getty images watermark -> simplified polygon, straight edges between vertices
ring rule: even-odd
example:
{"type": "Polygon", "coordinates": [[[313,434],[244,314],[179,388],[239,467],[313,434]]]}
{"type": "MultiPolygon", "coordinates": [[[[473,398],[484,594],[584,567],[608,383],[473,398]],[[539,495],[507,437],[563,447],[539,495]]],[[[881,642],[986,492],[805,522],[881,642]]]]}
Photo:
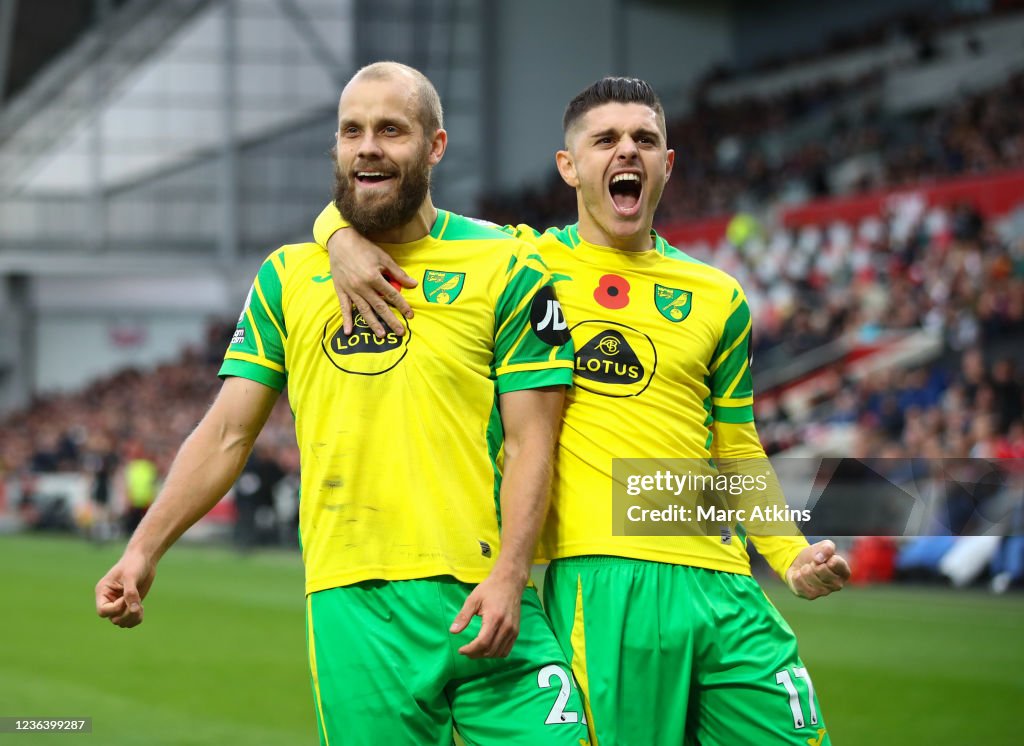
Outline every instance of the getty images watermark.
{"type": "Polygon", "coordinates": [[[708,461],[693,459],[613,459],[612,530],[615,535],[675,535],[712,536],[728,542],[739,532],[760,535],[960,535],[1024,535],[1024,461],[987,459],[906,459],[776,458],[708,461]]]}
{"type": "Polygon", "coordinates": [[[769,502],[762,498],[768,494],[772,481],[770,471],[758,474],[739,474],[676,472],[669,469],[663,469],[651,474],[631,474],[627,476],[626,495],[633,497],[657,495],[659,499],[658,508],[643,507],[640,503],[627,506],[627,520],[632,523],[648,521],[655,522],[708,522],[729,523],[753,521],[810,521],[810,511],[805,509],[791,509],[783,501],[769,502]],[[737,498],[735,507],[729,504],[729,497],[741,498],[749,497],[752,504],[748,506],[737,498]],[[668,496],[678,501],[661,505],[660,500],[668,496]],[[707,500],[707,496],[714,496],[713,500],[707,500]]]}

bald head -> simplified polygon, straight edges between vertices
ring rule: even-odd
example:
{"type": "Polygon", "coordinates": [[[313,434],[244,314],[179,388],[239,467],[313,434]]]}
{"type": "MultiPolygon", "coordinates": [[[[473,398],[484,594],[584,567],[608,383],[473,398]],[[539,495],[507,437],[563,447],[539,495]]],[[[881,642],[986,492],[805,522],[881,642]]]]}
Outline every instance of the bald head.
{"type": "Polygon", "coordinates": [[[427,137],[431,137],[437,130],[443,128],[443,111],[439,96],[435,88],[426,76],[416,69],[401,63],[390,61],[383,61],[370,64],[362,68],[354,74],[345,88],[359,81],[378,80],[399,81],[406,85],[416,104],[417,118],[427,137]]]}

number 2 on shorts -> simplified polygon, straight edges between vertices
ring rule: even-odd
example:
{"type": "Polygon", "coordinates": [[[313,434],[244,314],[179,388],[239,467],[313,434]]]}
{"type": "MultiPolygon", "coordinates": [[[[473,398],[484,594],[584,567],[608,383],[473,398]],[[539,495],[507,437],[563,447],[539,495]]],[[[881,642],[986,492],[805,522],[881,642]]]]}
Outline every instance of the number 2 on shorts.
{"type": "Polygon", "coordinates": [[[572,688],[576,688],[574,680],[559,665],[548,665],[538,671],[538,686],[542,688],[550,688],[552,684],[552,679],[557,678],[560,683],[560,689],[554,704],[545,720],[545,724],[581,723],[586,724],[585,714],[572,711],[566,712],[565,708],[568,702],[572,688]]]}
{"type": "MultiPolygon", "coordinates": [[[[790,706],[794,721],[794,727],[798,729],[803,728],[805,724],[804,713],[800,702],[799,695],[788,670],[785,669],[775,674],[775,682],[783,686],[788,694],[790,706]]],[[[792,667],[793,675],[806,681],[808,693],[809,721],[811,725],[817,725],[818,717],[814,700],[814,689],[811,680],[805,667],[792,667]]]]}

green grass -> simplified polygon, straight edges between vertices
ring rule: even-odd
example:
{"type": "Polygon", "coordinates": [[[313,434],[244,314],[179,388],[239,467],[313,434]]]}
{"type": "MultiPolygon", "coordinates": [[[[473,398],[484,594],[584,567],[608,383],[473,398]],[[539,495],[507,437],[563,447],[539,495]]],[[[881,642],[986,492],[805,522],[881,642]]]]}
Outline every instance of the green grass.
{"type": "MultiPolygon", "coordinates": [[[[119,555],[120,547],[96,548],[78,540],[0,536],[0,574],[4,613],[0,634],[0,716],[93,717],[93,735],[0,735],[0,743],[137,745],[316,744],[316,735],[305,654],[301,566],[297,555],[277,552],[243,556],[221,549],[177,547],[166,556],[146,608],[146,622],[135,630],[121,630],[94,616],[93,585],[119,555]]],[[[992,597],[984,593],[895,587],[846,590],[832,598],[810,603],[787,597],[780,584],[768,582],[768,591],[797,633],[836,746],[883,743],[904,746],[958,744],[1010,745],[1021,742],[1016,722],[1024,696],[1024,596],[992,597]]]]}
{"type": "Polygon", "coordinates": [[[996,597],[984,592],[897,586],[847,589],[835,596],[809,603],[793,597],[778,584],[768,585],[771,597],[794,628],[800,643],[801,655],[811,672],[834,744],[881,744],[915,745],[982,744],[989,746],[1020,744],[1019,709],[1024,702],[1024,598],[1019,594],[996,597]]]}
{"type": "Polygon", "coordinates": [[[0,633],[0,716],[93,717],[93,735],[0,736],[20,742],[73,744],[80,738],[105,745],[313,744],[317,741],[306,661],[301,561],[296,555],[280,553],[243,556],[225,550],[178,547],[169,552],[159,568],[153,591],[145,603],[146,620],[140,627],[125,631],[95,616],[93,586],[120,554],[120,547],[97,548],[79,540],[0,537],[0,573],[5,582],[4,620],[0,633]]]}

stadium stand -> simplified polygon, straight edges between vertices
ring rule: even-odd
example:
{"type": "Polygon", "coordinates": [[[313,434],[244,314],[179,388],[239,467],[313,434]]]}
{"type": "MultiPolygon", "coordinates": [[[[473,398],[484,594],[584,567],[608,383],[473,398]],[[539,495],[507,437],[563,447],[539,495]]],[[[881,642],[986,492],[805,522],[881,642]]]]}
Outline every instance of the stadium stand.
{"type": "MultiPolygon", "coordinates": [[[[756,97],[717,106],[698,100],[691,116],[668,123],[669,144],[677,150],[676,167],[664,195],[658,223],[663,228],[687,221],[763,208],[778,198],[793,203],[824,196],[866,192],[957,175],[1024,166],[1024,74],[1019,73],[984,92],[930,111],[886,117],[878,108],[878,100],[860,95],[881,79],[876,74],[845,84],[829,79],[811,88],[794,89],[770,98],[756,97]],[[862,111],[853,119],[844,109],[843,102],[853,96],[862,111]],[[771,140],[772,132],[800,132],[784,141],[771,140]],[[809,118],[826,120],[822,127],[802,128],[809,118]]],[[[545,185],[518,194],[487,197],[482,203],[482,215],[496,223],[525,222],[538,226],[566,223],[574,212],[573,194],[554,173],[545,185]]]]}
{"type": "MultiPolygon", "coordinates": [[[[1019,3],[998,3],[992,16],[969,26],[970,13],[934,19],[905,15],[836,40],[828,52],[769,63],[740,75],[719,69],[711,71],[694,89],[688,115],[668,121],[669,142],[677,151],[676,170],[663,198],[659,229],[671,242],[739,278],[756,317],[752,351],[757,367],[759,430],[768,453],[896,459],[1024,459],[1024,197],[1024,51],[1009,43],[1024,26],[1019,3]],[[925,92],[932,77],[976,74],[977,82],[949,101],[921,95],[907,106],[898,93],[912,83],[925,92]]],[[[206,347],[152,371],[125,370],[74,394],[49,395],[0,421],[0,500],[6,484],[9,504],[46,491],[45,479],[55,474],[79,474],[76,504],[130,452],[145,454],[163,475],[178,444],[187,435],[216,391],[216,371],[231,325],[213,324],[206,347]]],[[[563,224],[575,213],[573,194],[556,176],[516,195],[492,195],[481,200],[481,215],[498,223],[563,224]]],[[[980,499],[941,495],[946,532],[1014,531],[1013,519],[987,520],[982,504],[1000,497],[995,492],[980,499]]],[[[295,475],[298,460],[287,403],[281,401],[263,435],[261,451],[285,473],[295,475]]],[[[1007,541],[991,550],[1000,589],[1024,579],[1007,541]]],[[[869,576],[885,580],[899,563],[895,549],[872,545],[869,576]]],[[[30,518],[38,524],[70,520],[38,511],[30,518]]]]}
{"type": "MultiPolygon", "coordinates": [[[[0,420],[0,491],[6,491],[9,506],[18,510],[29,524],[42,528],[72,528],[74,524],[88,525],[91,519],[89,497],[100,470],[111,472],[113,507],[118,514],[127,508],[123,468],[132,459],[143,458],[153,462],[161,479],[166,472],[179,445],[195,426],[218,390],[217,370],[234,327],[233,323],[211,323],[204,348],[186,350],[177,361],[146,371],[129,369],[99,380],[83,390],[66,394],[48,394],[0,420]],[[61,515],[47,515],[46,510],[55,511],[61,515]]],[[[297,474],[298,460],[293,423],[285,396],[280,399],[260,437],[260,446],[286,473],[297,474]]],[[[229,503],[212,516],[229,522],[234,516],[229,503]]]]}

